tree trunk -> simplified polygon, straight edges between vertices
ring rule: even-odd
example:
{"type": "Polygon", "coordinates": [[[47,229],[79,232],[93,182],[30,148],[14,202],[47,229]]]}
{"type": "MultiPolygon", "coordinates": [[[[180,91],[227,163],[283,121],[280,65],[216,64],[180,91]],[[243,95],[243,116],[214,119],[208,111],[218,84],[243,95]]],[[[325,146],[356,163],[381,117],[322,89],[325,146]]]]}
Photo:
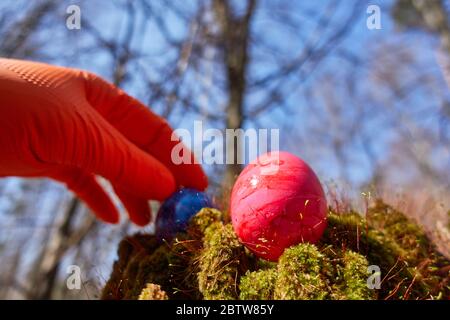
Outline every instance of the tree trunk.
{"type": "Polygon", "coordinates": [[[55,283],[59,269],[60,261],[59,261],[63,254],[67,249],[67,240],[70,235],[70,227],[73,220],[79,207],[79,200],[75,197],[73,197],[65,213],[60,218],[56,220],[54,228],[56,232],[54,234],[50,239],[46,247],[43,252],[38,269],[36,272],[35,289],[31,291],[31,298],[36,299],[50,299],[55,283]]]}
{"type": "MultiPolygon", "coordinates": [[[[246,90],[246,77],[248,62],[249,29],[256,2],[255,0],[248,0],[246,12],[242,17],[236,17],[232,11],[229,1],[215,0],[213,4],[213,10],[220,29],[220,39],[223,46],[223,63],[226,69],[228,92],[228,100],[226,110],[226,128],[234,130],[242,128],[244,123],[244,98],[246,90]]],[[[241,141],[234,137],[227,137],[226,146],[226,151],[228,154],[232,152],[232,163],[227,165],[226,171],[224,177],[224,190],[229,190],[242,169],[241,163],[243,159],[239,159],[238,155],[238,151],[241,146],[241,141]]]]}

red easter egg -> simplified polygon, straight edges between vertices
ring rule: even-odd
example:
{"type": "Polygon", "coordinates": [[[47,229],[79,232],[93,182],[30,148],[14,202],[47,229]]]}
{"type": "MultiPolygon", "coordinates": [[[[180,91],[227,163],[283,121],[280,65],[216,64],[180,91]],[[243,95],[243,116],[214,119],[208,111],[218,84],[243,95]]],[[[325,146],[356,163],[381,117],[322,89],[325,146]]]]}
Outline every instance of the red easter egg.
{"type": "Polygon", "coordinates": [[[316,243],[320,238],[326,226],[327,205],[325,196],[319,180],[311,168],[301,159],[287,152],[272,152],[262,155],[246,167],[239,176],[232,190],[230,206],[233,227],[241,242],[258,256],[275,262],[286,248],[302,242],[316,243]]]}

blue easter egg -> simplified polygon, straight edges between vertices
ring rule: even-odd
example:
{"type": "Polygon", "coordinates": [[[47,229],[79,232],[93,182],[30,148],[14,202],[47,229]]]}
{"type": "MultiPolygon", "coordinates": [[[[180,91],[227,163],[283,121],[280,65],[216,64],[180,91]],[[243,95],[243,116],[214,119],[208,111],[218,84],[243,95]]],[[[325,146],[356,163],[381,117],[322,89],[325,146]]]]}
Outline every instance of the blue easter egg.
{"type": "Polygon", "coordinates": [[[174,193],[163,203],[158,211],[155,225],[156,235],[159,240],[163,240],[170,241],[176,233],[180,232],[185,230],[191,217],[197,213],[201,209],[205,207],[213,207],[212,202],[204,192],[200,192],[194,189],[187,188],[183,188],[174,193]]]}

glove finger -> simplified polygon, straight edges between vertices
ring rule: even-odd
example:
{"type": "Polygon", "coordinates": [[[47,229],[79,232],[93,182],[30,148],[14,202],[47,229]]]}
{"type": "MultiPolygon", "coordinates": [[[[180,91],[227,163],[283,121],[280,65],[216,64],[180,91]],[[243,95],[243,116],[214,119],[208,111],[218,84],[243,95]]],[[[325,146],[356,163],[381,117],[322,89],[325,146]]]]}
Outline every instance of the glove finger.
{"type": "Polygon", "coordinates": [[[137,100],[128,95],[120,89],[91,73],[85,73],[86,83],[86,97],[89,102],[106,120],[126,137],[130,141],[156,158],[172,172],[178,186],[192,187],[200,190],[204,190],[208,184],[207,178],[200,165],[195,163],[194,156],[187,147],[183,148],[183,159],[190,160],[177,165],[172,158],[172,150],[180,143],[177,139],[172,139],[173,130],[165,120],[151,111],[144,105],[137,100]]]}
{"type": "Polygon", "coordinates": [[[151,209],[148,200],[134,196],[134,195],[124,190],[117,186],[114,187],[115,192],[119,198],[126,209],[130,219],[132,222],[139,226],[144,226],[148,224],[151,220],[151,209]]]}
{"type": "Polygon", "coordinates": [[[129,141],[94,110],[90,108],[90,112],[85,112],[75,130],[76,139],[70,149],[65,155],[65,159],[70,164],[82,168],[86,171],[101,175],[113,184],[121,187],[129,193],[141,198],[148,199],[163,200],[175,191],[175,180],[171,172],[155,158],[129,141]]]}
{"type": "Polygon", "coordinates": [[[110,198],[104,190],[95,179],[94,175],[85,172],[77,168],[66,168],[62,169],[58,169],[48,175],[52,178],[66,184],[68,188],[76,194],[79,199],[86,203],[86,204],[101,221],[115,224],[119,222],[119,214],[117,209],[112,202],[110,198]]]}

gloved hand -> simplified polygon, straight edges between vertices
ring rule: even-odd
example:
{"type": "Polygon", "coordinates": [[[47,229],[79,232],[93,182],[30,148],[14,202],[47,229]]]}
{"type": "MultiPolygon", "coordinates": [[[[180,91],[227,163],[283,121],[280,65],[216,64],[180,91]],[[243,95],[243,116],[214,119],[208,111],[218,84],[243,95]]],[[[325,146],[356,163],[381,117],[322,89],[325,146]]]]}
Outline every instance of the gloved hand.
{"type": "MultiPolygon", "coordinates": [[[[165,120],[153,113],[142,104],[111,84],[91,73],[79,70],[52,66],[46,64],[0,58],[0,176],[49,177],[65,183],[105,222],[117,223],[120,215],[108,196],[95,179],[94,175],[102,176],[110,181],[129,214],[131,220],[138,225],[148,224],[151,216],[148,200],[153,199],[162,201],[180,186],[192,187],[201,190],[207,188],[207,179],[199,164],[174,165],[171,159],[171,149],[179,142],[171,140],[172,130],[165,120]]],[[[188,149],[189,155],[193,161],[193,156],[188,149]]]]}

